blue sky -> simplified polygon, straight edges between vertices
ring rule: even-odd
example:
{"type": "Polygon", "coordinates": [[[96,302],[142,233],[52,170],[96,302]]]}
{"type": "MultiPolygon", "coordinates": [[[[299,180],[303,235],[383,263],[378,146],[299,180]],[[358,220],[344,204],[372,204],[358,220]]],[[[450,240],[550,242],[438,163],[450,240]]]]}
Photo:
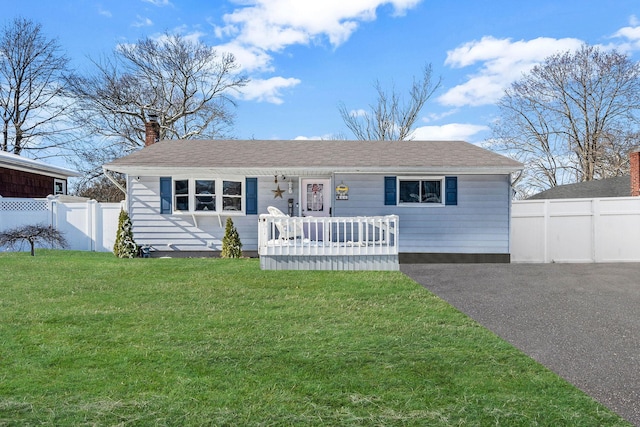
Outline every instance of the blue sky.
{"type": "Polygon", "coordinates": [[[425,64],[431,64],[435,76],[443,77],[442,87],[426,105],[417,124],[415,139],[462,139],[478,144],[490,136],[489,127],[496,114],[495,103],[507,86],[534,65],[555,52],[577,48],[583,42],[625,52],[635,60],[640,59],[640,3],[636,0],[539,0],[535,2],[490,0],[196,0],[4,0],[2,9],[7,20],[20,15],[41,24],[47,37],[56,37],[78,70],[89,69],[88,57],[95,58],[110,52],[120,43],[133,42],[142,37],[156,37],[167,31],[180,33],[234,54],[252,81],[239,96],[234,135],[242,139],[264,139],[329,138],[340,134],[353,138],[342,121],[337,108],[342,101],[351,110],[365,109],[377,99],[373,84],[378,79],[384,88],[393,86],[404,94],[425,64]]]}

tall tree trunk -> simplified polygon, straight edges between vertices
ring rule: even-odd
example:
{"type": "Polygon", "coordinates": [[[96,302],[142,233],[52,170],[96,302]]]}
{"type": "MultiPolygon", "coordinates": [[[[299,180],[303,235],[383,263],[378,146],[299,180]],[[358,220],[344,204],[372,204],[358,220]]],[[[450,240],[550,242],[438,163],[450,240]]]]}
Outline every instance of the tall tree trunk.
{"type": "Polygon", "coordinates": [[[8,152],[8,127],[9,123],[7,119],[5,119],[3,125],[3,136],[1,152],[2,151],[8,152]]]}

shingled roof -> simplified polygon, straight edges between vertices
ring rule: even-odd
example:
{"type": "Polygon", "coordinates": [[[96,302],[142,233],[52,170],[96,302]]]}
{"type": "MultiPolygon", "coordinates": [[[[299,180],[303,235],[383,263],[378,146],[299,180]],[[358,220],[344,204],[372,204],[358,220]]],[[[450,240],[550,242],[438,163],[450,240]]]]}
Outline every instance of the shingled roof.
{"type": "Polygon", "coordinates": [[[455,171],[459,173],[508,173],[521,169],[523,165],[516,161],[464,141],[380,141],[306,140],[164,140],[105,165],[105,169],[130,174],[158,174],[171,169],[178,169],[183,172],[198,172],[239,173],[259,175],[271,174],[274,170],[283,173],[306,175],[323,172],[426,172],[441,173],[455,171]]]}
{"type": "Polygon", "coordinates": [[[631,195],[631,184],[630,175],[622,176],[584,182],[563,185],[554,187],[536,194],[528,198],[529,200],[544,199],[558,199],[581,198],[630,197],[631,195]]]}

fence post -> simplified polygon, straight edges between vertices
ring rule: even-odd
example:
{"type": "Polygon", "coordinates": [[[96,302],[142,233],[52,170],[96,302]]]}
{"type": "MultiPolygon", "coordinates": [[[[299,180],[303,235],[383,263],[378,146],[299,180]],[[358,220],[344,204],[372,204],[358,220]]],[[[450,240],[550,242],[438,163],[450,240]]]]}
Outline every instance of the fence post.
{"type": "Polygon", "coordinates": [[[550,200],[543,200],[543,218],[544,216],[543,225],[544,229],[543,230],[543,262],[548,264],[551,260],[549,258],[549,228],[550,217],[549,208],[550,200]]]}
{"type": "Polygon", "coordinates": [[[57,230],[58,228],[58,208],[57,203],[56,196],[50,195],[48,196],[47,197],[47,201],[49,205],[50,216],[48,225],[57,230]]]}
{"type": "Polygon", "coordinates": [[[87,201],[87,228],[86,232],[88,237],[88,251],[95,251],[96,243],[96,230],[97,226],[96,215],[96,201],[92,199],[87,201]]]}
{"type": "Polygon", "coordinates": [[[600,252],[597,247],[598,245],[598,236],[600,216],[600,208],[599,199],[592,199],[591,210],[591,234],[592,256],[592,262],[600,262],[600,252]]]}

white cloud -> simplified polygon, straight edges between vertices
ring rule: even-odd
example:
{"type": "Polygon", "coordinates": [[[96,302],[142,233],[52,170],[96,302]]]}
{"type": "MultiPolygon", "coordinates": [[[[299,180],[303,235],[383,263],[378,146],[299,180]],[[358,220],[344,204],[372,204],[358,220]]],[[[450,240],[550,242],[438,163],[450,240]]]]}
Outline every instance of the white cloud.
{"type": "Polygon", "coordinates": [[[611,38],[620,38],[626,41],[619,43],[614,47],[621,52],[631,52],[640,50],[640,23],[638,19],[635,15],[632,15],[629,20],[630,26],[624,27],[620,29],[611,36],[611,38]]]}
{"type": "MultiPolygon", "coordinates": [[[[225,26],[214,26],[214,33],[220,38],[233,38],[233,44],[261,57],[267,52],[279,52],[291,45],[304,44],[321,41],[325,37],[332,46],[338,46],[346,41],[357,28],[360,22],[375,20],[378,7],[391,4],[396,15],[404,13],[422,0],[327,0],[321,1],[267,0],[250,0],[242,3],[241,7],[223,16],[225,26]]],[[[265,63],[264,59],[249,60],[249,63],[265,63]]]]}
{"type": "Polygon", "coordinates": [[[112,17],[112,13],[108,10],[104,9],[100,6],[98,6],[98,11],[99,15],[104,16],[110,18],[112,17]]]}
{"type": "Polygon", "coordinates": [[[192,43],[198,43],[203,36],[207,35],[203,32],[199,31],[194,31],[190,33],[188,33],[183,35],[184,39],[192,43]]]}
{"type": "MultiPolygon", "coordinates": [[[[418,4],[423,0],[243,0],[236,0],[237,7],[234,11],[223,16],[224,25],[214,25],[214,32],[217,37],[228,41],[216,46],[216,50],[233,53],[245,72],[274,72],[272,52],[280,52],[292,45],[319,43],[327,40],[334,48],[345,42],[362,22],[375,20],[378,7],[386,6],[393,8],[393,15],[401,15],[418,4]]],[[[278,103],[283,103],[281,89],[292,87],[298,84],[299,80],[292,78],[275,77],[267,80],[255,79],[245,89],[243,98],[278,103]]]]}
{"type": "Polygon", "coordinates": [[[293,139],[295,140],[309,141],[326,140],[334,140],[336,139],[335,135],[331,134],[324,134],[326,135],[318,136],[309,136],[311,137],[305,136],[297,136],[293,139]]]}
{"type": "Polygon", "coordinates": [[[369,114],[366,110],[362,109],[357,109],[359,110],[353,110],[349,111],[349,115],[353,117],[365,117],[369,114]]]}
{"type": "MultiPolygon", "coordinates": [[[[574,38],[557,39],[545,37],[528,40],[513,41],[509,39],[499,39],[489,36],[476,40],[467,42],[447,52],[445,64],[453,68],[468,68],[472,69],[465,82],[450,89],[437,99],[441,104],[456,107],[494,104],[504,93],[504,89],[517,80],[534,66],[553,54],[577,49],[585,42],[574,38]]],[[[609,38],[618,40],[606,46],[600,45],[603,50],[615,49],[621,52],[631,52],[640,50],[640,20],[633,14],[629,19],[629,25],[618,30],[609,38]]]]}
{"type": "Polygon", "coordinates": [[[357,28],[359,23],[374,20],[377,8],[384,5],[391,5],[396,15],[403,14],[422,0],[334,0],[312,1],[280,0],[250,0],[241,2],[242,6],[231,13],[222,16],[226,26],[215,29],[218,34],[233,35],[238,42],[270,51],[279,51],[292,44],[306,44],[325,36],[334,47],[345,42],[357,28]]]}
{"type": "Polygon", "coordinates": [[[153,24],[152,20],[148,18],[142,17],[138,15],[136,18],[138,19],[131,25],[134,27],[139,27],[152,26],[153,24]]]}
{"type": "Polygon", "coordinates": [[[453,109],[440,113],[429,113],[424,117],[422,119],[423,122],[428,123],[441,120],[442,119],[457,113],[460,109],[453,109]]]}
{"type": "Polygon", "coordinates": [[[282,96],[282,91],[285,89],[294,87],[300,83],[300,79],[277,77],[266,79],[252,79],[242,90],[240,97],[245,100],[251,100],[267,102],[277,104],[283,103],[282,96]]]}
{"type": "Polygon", "coordinates": [[[187,28],[186,26],[180,26],[182,27],[177,27],[169,31],[160,33],[156,33],[149,36],[149,38],[159,43],[163,43],[167,41],[175,35],[179,34],[181,38],[188,42],[193,43],[198,43],[206,34],[205,32],[199,31],[186,32],[187,28]]]}
{"type": "Polygon", "coordinates": [[[416,128],[413,132],[413,139],[418,140],[461,140],[468,141],[475,135],[481,132],[490,130],[488,126],[459,123],[452,123],[440,126],[424,126],[416,128]]]}
{"type": "Polygon", "coordinates": [[[510,39],[498,39],[488,36],[464,44],[448,52],[445,64],[453,68],[462,68],[477,66],[477,71],[471,74],[466,82],[454,87],[437,99],[441,104],[458,107],[465,106],[475,106],[492,104],[503,94],[503,90],[511,83],[521,77],[522,73],[526,72],[549,56],[556,53],[579,48],[583,42],[577,39],[571,38],[557,39],[542,37],[526,41],[522,40],[514,42],[510,39]]]}
{"type": "Polygon", "coordinates": [[[146,2],[159,7],[171,5],[170,1],[168,0],[143,0],[141,1],[146,2]]]}
{"type": "Polygon", "coordinates": [[[624,27],[619,30],[615,33],[614,32],[614,37],[620,37],[628,39],[632,41],[635,41],[640,40],[640,27],[635,26],[637,27],[624,27]]]}
{"type": "Polygon", "coordinates": [[[235,57],[237,62],[245,72],[262,71],[274,71],[272,65],[272,57],[263,50],[250,46],[245,46],[239,43],[233,41],[226,44],[216,46],[215,49],[219,52],[225,52],[233,54],[235,57]]]}

